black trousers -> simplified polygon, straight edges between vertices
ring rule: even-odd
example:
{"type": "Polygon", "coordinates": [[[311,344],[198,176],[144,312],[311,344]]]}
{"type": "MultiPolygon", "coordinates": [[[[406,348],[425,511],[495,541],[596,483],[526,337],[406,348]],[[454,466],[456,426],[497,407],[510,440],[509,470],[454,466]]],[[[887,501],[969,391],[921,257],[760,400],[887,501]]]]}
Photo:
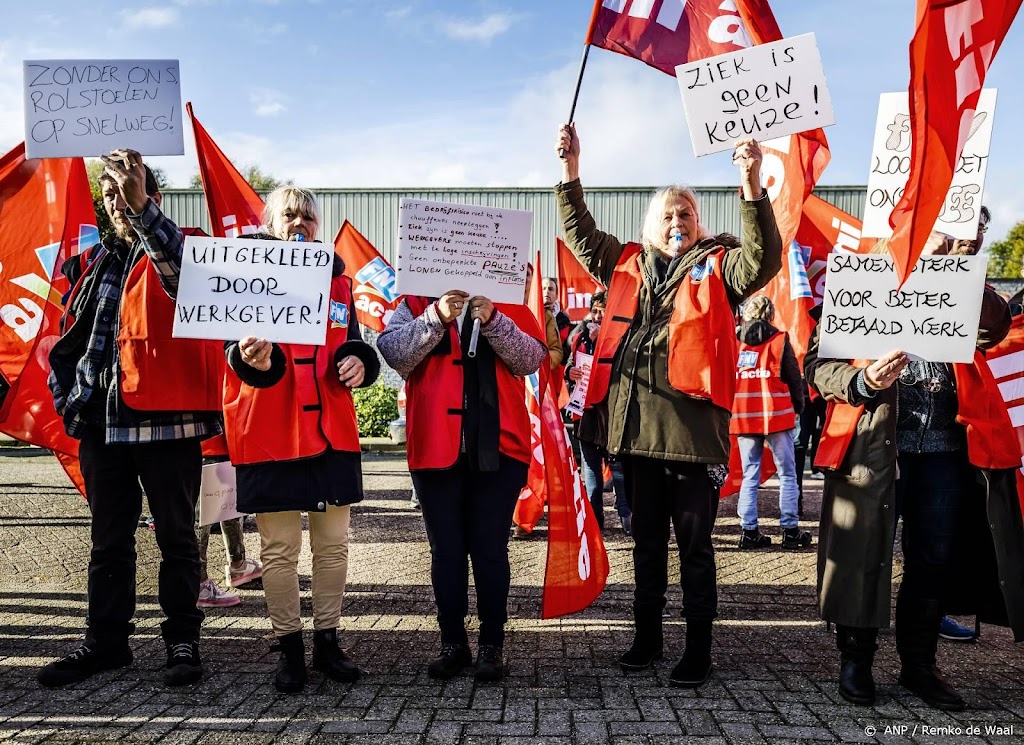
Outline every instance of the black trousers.
{"type": "Polygon", "coordinates": [[[133,629],[132,619],[136,608],[136,560],[135,535],[142,508],[142,491],[144,487],[155,522],[156,539],[161,552],[157,597],[167,619],[160,625],[166,642],[198,641],[203,614],[196,606],[199,591],[200,563],[194,523],[196,503],[200,489],[202,454],[199,438],[138,444],[105,444],[102,430],[89,430],[80,443],[81,467],[92,517],[92,548],[89,566],[87,640],[99,646],[125,644],[133,629]]]}
{"type": "Polygon", "coordinates": [[[438,619],[443,643],[468,643],[465,621],[468,610],[468,565],[471,558],[480,623],[479,644],[503,646],[511,574],[508,556],[509,531],[518,496],[527,479],[528,464],[500,455],[498,472],[484,473],[471,470],[466,464],[464,455],[451,469],[412,471],[413,484],[419,497],[431,552],[431,578],[438,610],[438,619]]]}
{"type": "Polygon", "coordinates": [[[624,469],[626,491],[632,503],[632,525],[635,584],[634,611],[637,617],[660,614],[666,603],[669,531],[674,527],[680,560],[681,585],[683,593],[683,616],[689,621],[711,621],[717,614],[716,566],[711,535],[718,509],[718,493],[712,486],[706,465],[629,455],[621,457],[624,469]]]}

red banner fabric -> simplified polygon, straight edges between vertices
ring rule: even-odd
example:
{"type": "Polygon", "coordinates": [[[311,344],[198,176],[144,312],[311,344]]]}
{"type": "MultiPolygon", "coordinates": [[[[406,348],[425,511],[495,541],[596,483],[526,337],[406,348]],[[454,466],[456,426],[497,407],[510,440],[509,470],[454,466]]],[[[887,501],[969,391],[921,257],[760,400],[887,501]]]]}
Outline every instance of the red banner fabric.
{"type": "Polygon", "coordinates": [[[395,271],[368,240],[346,220],[340,229],[334,241],[335,252],[341,257],[345,266],[345,274],[353,281],[353,292],[358,320],[363,326],[378,332],[383,331],[402,297],[395,293],[395,271]]]}
{"type": "Polygon", "coordinates": [[[604,288],[585,268],[560,238],[556,238],[556,252],[559,293],[559,306],[574,323],[584,319],[589,313],[590,300],[593,294],[604,288]]]}
{"type": "MultiPolygon", "coordinates": [[[[1022,453],[1024,453],[1024,316],[1018,316],[1014,318],[1009,334],[1005,339],[986,353],[986,358],[998,386],[1012,423],[1015,429],[1022,453]]],[[[1018,494],[1024,512],[1024,466],[1017,473],[1018,494]]]]}
{"type": "Polygon", "coordinates": [[[894,230],[889,248],[901,281],[906,279],[920,255],[942,209],[961,153],[967,138],[987,72],[1023,0],[918,0],[916,30],[910,45],[910,117],[912,140],[910,171],[904,194],[889,217],[894,230]]]}
{"type": "Polygon", "coordinates": [[[186,103],[186,110],[192,122],[200,174],[210,216],[212,234],[216,237],[233,237],[257,232],[262,224],[263,201],[251,186],[235,167],[194,116],[191,103],[186,103]]]}

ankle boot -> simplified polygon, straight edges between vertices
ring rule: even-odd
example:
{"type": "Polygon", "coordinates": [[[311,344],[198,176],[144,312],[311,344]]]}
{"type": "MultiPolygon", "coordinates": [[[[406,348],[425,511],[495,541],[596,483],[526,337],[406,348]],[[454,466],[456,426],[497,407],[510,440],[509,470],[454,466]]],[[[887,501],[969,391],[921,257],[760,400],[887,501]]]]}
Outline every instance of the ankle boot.
{"type": "Polygon", "coordinates": [[[713,667],[711,657],[712,635],[712,620],[694,620],[688,619],[686,625],[686,645],[683,656],[670,675],[670,685],[687,688],[695,688],[703,684],[709,676],[713,667]]]}
{"type": "Polygon", "coordinates": [[[652,609],[648,608],[640,609],[634,608],[635,636],[631,647],[619,659],[620,667],[624,670],[642,670],[651,666],[653,662],[662,658],[663,652],[663,636],[661,612],[659,608],[652,609]]]}
{"type": "Polygon", "coordinates": [[[302,690],[306,682],[307,676],[305,664],[304,645],[301,631],[296,631],[278,638],[278,643],[271,647],[271,651],[281,651],[274,680],[275,688],[281,693],[295,693],[302,690]]]}
{"type": "Polygon", "coordinates": [[[856,628],[837,625],[836,637],[841,659],[839,678],[839,693],[845,700],[858,705],[866,706],[874,704],[876,699],[876,689],[872,673],[873,658],[877,647],[877,629],[856,628]]]}
{"type": "Polygon", "coordinates": [[[935,708],[950,711],[958,711],[965,708],[966,703],[945,679],[935,665],[941,614],[939,602],[933,599],[928,600],[905,598],[901,595],[897,603],[896,616],[897,647],[902,665],[899,683],[935,708]]]}
{"type": "Polygon", "coordinates": [[[359,679],[361,672],[352,659],[338,646],[337,629],[314,630],[312,667],[333,680],[345,683],[353,682],[359,679]]]}

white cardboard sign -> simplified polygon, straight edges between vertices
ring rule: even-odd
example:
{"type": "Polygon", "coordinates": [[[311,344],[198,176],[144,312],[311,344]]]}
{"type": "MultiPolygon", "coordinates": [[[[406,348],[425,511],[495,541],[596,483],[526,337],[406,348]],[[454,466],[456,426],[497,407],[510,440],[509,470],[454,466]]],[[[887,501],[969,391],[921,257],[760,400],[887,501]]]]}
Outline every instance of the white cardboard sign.
{"type": "Polygon", "coordinates": [[[834,124],[834,113],[814,34],[806,34],[677,66],[675,70],[682,97],[694,154],[700,156],[732,149],[737,140],[748,137],[763,141],[834,124]]]}
{"type": "Polygon", "coordinates": [[[319,345],[325,344],[329,313],[347,311],[333,308],[329,297],[334,253],[329,245],[323,243],[188,236],[184,247],[173,331],[173,337],[218,340],[236,340],[251,335],[274,342],[319,345]]]}
{"type": "Polygon", "coordinates": [[[204,465],[202,469],[200,499],[200,526],[210,525],[239,517],[243,515],[236,508],[237,493],[235,468],[229,461],[204,465]]]}
{"type": "Polygon", "coordinates": [[[482,295],[497,303],[523,304],[533,213],[528,211],[484,206],[402,199],[400,205],[399,243],[396,270],[396,291],[400,294],[438,297],[450,290],[463,290],[471,295],[482,295]]]}
{"type": "MultiPolygon", "coordinates": [[[[892,233],[889,218],[895,206],[902,198],[909,175],[912,147],[908,96],[906,92],[881,94],[872,151],[867,197],[864,211],[862,235],[866,237],[889,237],[892,233]]],[[[956,238],[972,240],[976,238],[990,148],[997,95],[997,89],[985,89],[981,92],[977,110],[935,229],[956,238]]]]}
{"type": "Polygon", "coordinates": [[[29,60],[24,62],[25,138],[27,158],[43,158],[97,156],[118,148],[134,149],[145,155],[180,155],[184,153],[179,65],[178,60],[29,60]]]}
{"type": "Polygon", "coordinates": [[[583,372],[583,377],[576,382],[569,400],[564,410],[581,417],[583,414],[593,361],[593,355],[587,354],[581,351],[577,351],[575,358],[575,367],[583,372]]]}
{"type": "Polygon", "coordinates": [[[843,253],[829,254],[821,321],[820,357],[846,359],[876,359],[890,351],[900,349],[915,357],[934,362],[969,362],[974,359],[987,261],[987,256],[938,256],[921,258],[900,290],[891,257],[883,254],[862,255],[843,253]]]}

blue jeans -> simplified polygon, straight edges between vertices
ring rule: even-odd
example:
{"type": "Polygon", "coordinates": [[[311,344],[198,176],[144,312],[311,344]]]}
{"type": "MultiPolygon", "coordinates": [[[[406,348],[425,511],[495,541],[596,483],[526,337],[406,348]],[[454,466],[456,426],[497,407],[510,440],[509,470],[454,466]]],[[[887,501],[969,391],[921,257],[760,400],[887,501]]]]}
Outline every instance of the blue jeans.
{"type": "Polygon", "coordinates": [[[767,435],[741,435],[737,438],[742,464],[742,483],[739,495],[737,511],[743,530],[754,530],[758,528],[757,493],[761,478],[761,464],[763,449],[766,441],[774,459],[780,483],[779,503],[780,507],[780,525],[783,529],[798,527],[798,511],[799,489],[797,483],[795,460],[794,429],[767,435]]]}
{"type": "MultiPolygon", "coordinates": [[[[598,446],[592,443],[580,441],[582,460],[581,466],[585,487],[597,520],[599,527],[604,528],[603,509],[603,450],[598,446]]],[[[631,515],[631,511],[626,495],[622,465],[617,460],[609,464],[612,472],[613,487],[615,496],[615,508],[620,518],[624,518],[631,515]]]]}

